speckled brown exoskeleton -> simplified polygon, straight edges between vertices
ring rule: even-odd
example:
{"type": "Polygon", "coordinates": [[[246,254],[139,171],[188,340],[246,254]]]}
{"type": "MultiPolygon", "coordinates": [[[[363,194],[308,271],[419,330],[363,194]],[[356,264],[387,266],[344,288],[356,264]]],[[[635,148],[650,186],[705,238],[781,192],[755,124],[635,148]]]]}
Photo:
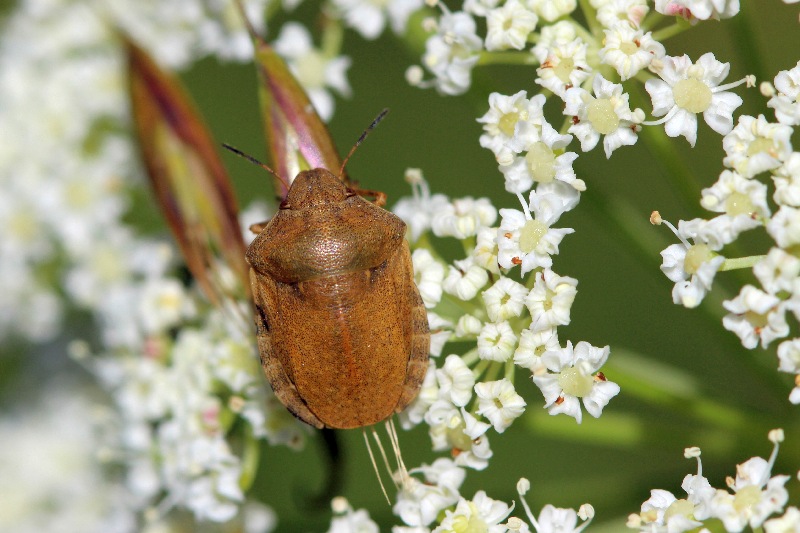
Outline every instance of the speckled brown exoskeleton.
{"type": "Polygon", "coordinates": [[[430,340],[426,311],[415,283],[404,221],[377,205],[386,196],[375,192],[376,203],[368,202],[330,171],[319,168],[298,173],[277,214],[262,227],[247,251],[260,357],[267,377],[278,399],[298,418],[317,428],[355,428],[375,424],[404,409],[416,397],[426,372],[430,340]]]}

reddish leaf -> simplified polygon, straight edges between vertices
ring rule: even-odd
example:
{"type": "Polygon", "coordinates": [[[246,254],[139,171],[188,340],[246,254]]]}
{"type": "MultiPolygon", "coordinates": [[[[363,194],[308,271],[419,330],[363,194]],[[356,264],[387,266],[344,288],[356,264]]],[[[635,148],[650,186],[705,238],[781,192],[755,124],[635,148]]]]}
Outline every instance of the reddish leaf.
{"type": "Polygon", "coordinates": [[[248,287],[243,241],[237,217],[238,210],[233,188],[216,150],[216,145],[188,95],[176,78],[160,69],[144,51],[126,39],[133,120],[139,139],[144,162],[159,205],[175,237],[190,271],[210,300],[218,305],[235,292],[245,295],[248,287]],[[231,287],[223,267],[231,270],[241,286],[238,290],[231,287]]]}
{"type": "MultiPolygon", "coordinates": [[[[316,168],[325,168],[337,174],[341,165],[341,160],[327,127],[317,114],[303,88],[292,74],[283,60],[254,30],[251,25],[246,23],[254,44],[256,66],[259,78],[259,96],[262,116],[269,153],[269,165],[290,183],[299,171],[316,168]]],[[[287,193],[285,185],[275,178],[274,182],[276,192],[282,199],[287,193]]]]}

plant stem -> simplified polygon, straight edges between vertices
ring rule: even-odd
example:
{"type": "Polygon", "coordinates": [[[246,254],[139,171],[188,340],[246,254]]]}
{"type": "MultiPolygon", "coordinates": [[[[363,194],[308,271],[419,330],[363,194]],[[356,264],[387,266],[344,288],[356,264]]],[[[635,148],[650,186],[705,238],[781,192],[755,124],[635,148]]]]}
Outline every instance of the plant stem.
{"type": "Polygon", "coordinates": [[[720,271],[726,271],[738,269],[747,269],[751,268],[766,257],[766,255],[758,255],[756,256],[752,256],[737,258],[729,258],[724,261],[719,270],[720,271]]]}

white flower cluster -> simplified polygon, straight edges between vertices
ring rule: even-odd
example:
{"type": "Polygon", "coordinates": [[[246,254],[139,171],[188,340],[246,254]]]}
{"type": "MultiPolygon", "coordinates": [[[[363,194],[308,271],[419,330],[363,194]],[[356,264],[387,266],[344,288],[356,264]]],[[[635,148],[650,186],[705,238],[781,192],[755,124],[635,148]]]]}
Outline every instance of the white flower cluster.
{"type": "MultiPolygon", "coordinates": [[[[296,447],[303,445],[305,429],[268,392],[260,378],[261,372],[249,328],[240,315],[200,308],[195,322],[164,320],[153,330],[139,337],[144,343],[138,346],[122,345],[101,356],[89,356],[82,344],[73,344],[73,350],[98,376],[100,382],[112,395],[118,411],[119,436],[115,446],[115,454],[126,458],[127,475],[125,484],[141,509],[155,506],[161,516],[174,507],[187,508],[201,521],[226,522],[236,517],[245,498],[240,479],[253,473],[243,471],[244,464],[256,457],[243,457],[227,441],[233,425],[238,420],[247,425],[247,438],[296,447]]],[[[189,297],[165,279],[159,287],[142,287],[142,316],[165,317],[189,297]]],[[[243,304],[239,311],[246,313],[248,309],[243,304]]]]}
{"type": "MultiPolygon", "coordinates": [[[[82,7],[88,16],[91,7],[99,7],[104,15],[128,33],[134,40],[147,46],[149,51],[161,64],[174,68],[185,68],[201,57],[212,55],[224,60],[248,61],[252,59],[253,51],[252,41],[245,30],[244,22],[234,2],[223,0],[172,0],[168,2],[142,2],[130,3],[123,0],[112,0],[95,5],[82,7]]],[[[264,32],[264,12],[269,0],[250,0],[242,3],[249,19],[259,32],[264,32]]],[[[30,4],[39,4],[40,9],[51,1],[38,0],[30,4]]],[[[60,4],[59,0],[51,0],[60,4]]]]}
{"type": "MultiPolygon", "coordinates": [[[[470,88],[471,71],[478,62],[507,61],[538,66],[536,83],[554,94],[566,120],[560,132],[545,119],[545,94],[528,97],[524,90],[509,96],[491,93],[488,112],[479,119],[485,129],[479,143],[494,153],[508,192],[518,195],[523,210],[501,209],[500,231],[497,238],[499,266],[506,269],[519,265],[523,275],[537,268],[549,269],[560,242],[573,229],[556,227],[561,215],[575,207],[587,184],[576,176],[572,165],[579,155],[568,149],[574,135],[585,153],[602,143],[606,158],[620,147],[635,144],[643,127],[663,126],[668,137],[684,137],[692,147],[696,144],[699,114],[710,128],[723,136],[726,169],[715,184],[703,190],[701,204],[716,216],[679,222],[676,232],[681,242],[664,250],[662,270],[674,283],[673,302],[689,307],[699,306],[720,269],[743,268],[725,259],[722,251],[744,232],[763,226],[777,246],[753,269],[762,287],[746,285],[738,297],[724,304],[729,313],[722,324],[737,334],[746,348],[763,347],[790,334],[787,312],[800,317],[793,264],[798,261],[793,250],[800,241],[800,193],[798,176],[800,158],[790,144],[794,126],[800,123],[800,66],[779,73],[772,84],[762,84],[762,92],[770,98],[767,105],[775,110],[777,122],[771,123],[763,116],[740,116],[735,123],[733,113],[744,101],[731,90],[742,84],[754,85],[752,76],[725,84],[731,65],[718,61],[710,51],[694,61],[687,55],[671,56],[650,32],[644,32],[649,8],[644,0],[595,0],[591,2],[603,34],[564,18],[578,8],[575,2],[524,2],[509,2],[465,1],[462,11],[452,11],[438,2],[442,16],[426,25],[436,31],[429,36],[423,63],[435,76],[430,82],[416,78],[417,86],[435,86],[444,94],[458,94],[470,88]],[[654,120],[646,121],[644,111],[631,108],[624,84],[642,83],[652,101],[654,120]],[[776,209],[769,206],[767,185],[758,179],[764,174],[772,177],[776,209]],[[621,83],[612,82],[598,72],[614,68],[621,83]],[[485,18],[486,36],[479,36],[475,18],[485,18]]],[[[739,12],[739,1],[656,1],[655,12],[692,21],[732,17],[739,12]]],[[[799,386],[791,392],[791,401],[800,403],[800,365],[796,338],[780,346],[780,370],[796,374],[799,386]]],[[[468,280],[481,281],[472,261],[456,265],[468,280]]],[[[493,326],[487,337],[509,342],[502,326],[493,326]]],[[[461,285],[460,295],[470,296],[461,285]]]]}
{"type": "MultiPolygon", "coordinates": [[[[674,283],[673,302],[689,307],[697,307],[711,288],[716,273],[721,270],[751,266],[759,286],[745,284],[735,298],[723,303],[728,313],[722,320],[723,326],[737,335],[745,348],[768,347],[773,341],[786,338],[791,332],[788,316],[800,317],[800,260],[795,253],[800,239],[800,154],[792,149],[793,126],[800,124],[800,107],[792,103],[798,96],[797,85],[790,80],[800,79],[800,62],[793,69],[779,73],[774,80],[775,85],[762,84],[762,92],[770,96],[768,105],[776,110],[776,123],[763,116],[740,116],[735,127],[725,126],[722,144],[726,154],[723,163],[728,168],[721,173],[717,182],[702,191],[701,206],[717,215],[709,219],[700,218],[679,222],[676,233],[682,243],[670,246],[662,252],[662,270],[674,283]],[[739,259],[726,259],[722,248],[735,242],[742,232],[763,227],[774,244],[765,256],[739,259]],[[770,196],[776,207],[772,208],[767,200],[770,196]]],[[[800,338],[783,341],[778,347],[779,370],[796,375],[796,385],[789,398],[792,403],[800,404],[800,338]]]]}
{"type": "MultiPolygon", "coordinates": [[[[800,67],[778,74],[774,86],[763,88],[779,121],[773,125],[761,117],[741,117],[734,128],[734,112],[744,101],[731,90],[742,84],[753,86],[753,77],[725,83],[730,67],[708,52],[695,61],[688,56],[670,56],[651,31],[646,0],[589,0],[596,18],[583,27],[572,16],[578,2],[467,0],[459,11],[432,0],[441,14],[423,25],[429,32],[422,64],[433,77],[425,81],[420,67],[408,69],[408,82],[421,87],[434,87],[442,94],[464,94],[470,87],[474,67],[495,62],[536,66],[536,83],[554,95],[555,105],[566,118],[559,130],[545,119],[546,92],[529,97],[524,90],[512,95],[491,93],[479,144],[493,152],[508,192],[517,196],[523,209],[500,209],[499,229],[478,227],[465,245],[469,256],[444,269],[434,258],[429,240],[424,239],[414,265],[435,273],[424,281],[437,331],[452,331],[452,340],[477,339],[477,349],[462,356],[449,356],[442,367],[429,373],[418,401],[407,414],[408,424],[427,421],[436,449],[457,449],[456,462],[473,468],[486,466],[479,455],[488,455],[487,428],[502,432],[515,416],[512,377],[513,365],[529,368],[551,414],[566,413],[581,421],[580,402],[595,417],[620,389],[599,371],[610,351],[579,342],[562,347],[555,328],[569,323],[577,281],[552,272],[552,257],[571,228],[557,227],[562,215],[575,208],[587,186],[573,171],[578,154],[568,150],[574,135],[584,153],[602,144],[607,159],[620,147],[636,144],[643,127],[663,126],[668,137],[683,136],[692,147],[696,144],[699,113],[710,128],[724,136],[727,168],[717,183],[703,191],[702,205],[717,215],[711,220],[682,221],[676,231],[682,242],[665,250],[663,270],[674,283],[673,300],[690,308],[699,305],[725,261],[720,251],[745,231],[764,226],[778,245],[754,270],[764,290],[747,286],[739,297],[725,304],[731,314],[723,320],[750,348],[789,335],[785,312],[800,316],[796,299],[800,262],[793,252],[800,241],[800,195],[794,189],[799,161],[791,146],[792,126],[800,123],[797,105],[800,67]],[[630,109],[627,86],[639,82],[652,99],[653,120],[647,121],[643,109],[630,109]],[[772,175],[779,211],[773,215],[767,200],[767,186],[752,178],[767,171],[772,175]],[[481,375],[498,362],[506,365],[503,379],[481,383],[481,375]],[[451,308],[452,300],[470,302],[462,316],[448,316],[440,309],[451,308]],[[516,266],[533,281],[520,283],[504,276],[516,266]],[[476,392],[475,407],[469,409],[470,388],[476,392]],[[610,66],[620,81],[607,79],[610,66]],[[492,394],[494,407],[480,403],[492,394]]],[[[398,213],[408,221],[415,241],[429,224],[435,236],[466,237],[458,222],[472,228],[477,217],[445,219],[447,226],[435,225],[436,213],[453,213],[443,197],[431,197],[425,186],[418,186],[414,200],[398,204],[398,213]]],[[[655,1],[655,12],[692,22],[731,17],[739,12],[738,0],[655,1]]],[[[779,346],[780,369],[799,376],[790,400],[800,403],[800,340],[794,339],[779,346]]]]}
{"type": "MultiPolygon", "coordinates": [[[[694,64],[688,56],[668,56],[663,45],[642,29],[649,8],[645,0],[597,0],[592,2],[602,33],[592,32],[565,17],[577,9],[577,2],[488,2],[464,2],[463,11],[451,11],[440,2],[441,17],[425,26],[432,30],[422,64],[434,75],[426,82],[418,68],[409,70],[408,80],[421,87],[435,86],[442,94],[460,94],[470,89],[472,69],[480,62],[506,61],[510,50],[519,52],[514,62],[537,65],[535,82],[563,100],[563,112],[571,121],[568,131],[577,137],[584,152],[593,149],[601,139],[607,158],[619,147],[635,144],[643,125],[664,124],[668,136],[684,135],[693,146],[696,140],[697,114],[701,113],[710,127],[724,135],[731,131],[734,111],[742,102],[740,97],[728,91],[746,80],[720,85],[728,73],[729,65],[717,61],[712,54],[705,54],[694,64]],[[642,76],[648,71],[659,77],[647,79],[645,86],[651,97],[654,115],[663,119],[646,123],[644,111],[629,108],[629,97],[621,84],[611,82],[599,72],[613,67],[622,82],[642,76]],[[481,39],[475,17],[486,18],[486,37],[481,39]]],[[[570,165],[576,155],[563,149],[572,141],[570,135],[560,135],[542,119],[543,94],[526,101],[524,92],[510,97],[491,95],[489,115],[483,117],[487,131],[480,143],[494,152],[510,193],[529,188],[529,180],[545,182],[555,179],[574,183],[570,165]]],[[[728,17],[738,13],[738,2],[694,0],[690,2],[656,2],[656,11],[693,20],[728,17]]],[[[791,107],[791,100],[776,100],[774,106],[791,107]]],[[[573,185],[581,191],[584,184],[578,179],[573,185]]],[[[784,79],[783,86],[790,85],[791,79],[784,79]]]]}
{"type": "MultiPolygon", "coordinates": [[[[431,332],[431,360],[420,393],[400,418],[406,428],[425,422],[435,451],[449,451],[454,459],[443,459],[410,472],[423,474],[424,482],[414,478],[403,489],[393,510],[406,525],[394,531],[430,531],[434,520],[444,511],[444,517],[433,531],[458,531],[462,524],[482,524],[489,531],[506,531],[509,524],[525,524],[513,517],[503,524],[511,509],[480,492],[467,501],[458,492],[467,468],[485,470],[492,455],[488,430],[503,433],[524,413],[527,403],[514,386],[516,370],[522,369],[541,390],[549,414],[563,413],[582,421],[581,403],[592,416],[599,417],[607,403],[620,389],[599,371],[608,357],[610,348],[595,348],[586,342],[559,344],[557,328],[570,323],[570,309],[576,295],[577,280],[557,275],[550,267],[562,238],[573,230],[553,228],[561,214],[577,206],[579,198],[575,177],[539,184],[526,203],[522,194],[531,188],[534,180],[527,180],[527,188],[517,183],[515,192],[524,210],[500,209],[500,227],[495,226],[499,212],[487,199],[461,198],[451,200],[440,194],[432,195],[418,168],[406,173],[415,195],[399,201],[394,211],[407,222],[410,238],[416,242],[412,257],[418,289],[427,308],[431,332]],[[467,256],[448,265],[438,253],[428,232],[436,237],[460,239],[467,256]],[[464,355],[450,354],[439,360],[448,341],[475,343],[464,355]],[[529,276],[528,286],[509,277],[518,264],[523,277],[529,276]]],[[[535,104],[521,93],[510,98],[492,95],[497,107],[510,106],[525,110],[525,117],[539,117],[526,131],[533,138],[535,127],[549,127],[535,110],[535,104]]],[[[493,110],[485,117],[486,127],[503,135],[497,126],[500,112],[493,110]]],[[[488,134],[481,139],[491,146],[494,141],[488,134]]]]}
{"type": "Polygon", "coordinates": [[[0,448],[0,495],[0,530],[18,533],[33,533],[43,531],[70,531],[123,533],[135,531],[136,517],[127,492],[121,484],[110,484],[101,460],[110,453],[95,429],[100,419],[112,417],[113,413],[96,407],[77,383],[67,383],[56,378],[48,383],[47,393],[23,406],[19,406],[6,413],[0,421],[0,433],[3,437],[3,444],[0,448]]]}
{"type": "Polygon", "coordinates": [[[727,489],[715,489],[709,480],[703,476],[699,448],[686,448],[685,458],[696,458],[698,465],[697,473],[687,475],[681,485],[687,496],[678,500],[670,491],[659,489],[651,490],[651,497],[641,505],[641,513],[629,515],[627,527],[644,532],[661,532],[680,533],[700,528],[707,521],[720,520],[726,532],[738,533],[748,527],[754,530],[761,528],[767,533],[798,531],[800,527],[800,510],[796,507],[785,507],[790,496],[784,486],[791,477],[787,475],[771,475],[777,455],[779,444],[784,438],[782,430],[772,430],[768,436],[775,446],[768,460],[755,456],[736,467],[736,476],[726,478],[727,489]],[[769,518],[781,513],[785,513],[779,517],[769,518]]]}
{"type": "MultiPolygon", "coordinates": [[[[94,5],[60,0],[26,0],[10,13],[0,34],[0,122],[0,178],[4,192],[0,200],[0,336],[22,335],[32,340],[46,340],[59,334],[62,310],[80,307],[91,315],[99,329],[99,348],[79,340],[71,344],[71,355],[96,374],[101,385],[109,392],[115,413],[101,419],[106,436],[101,459],[124,470],[124,479],[110,486],[99,476],[85,491],[80,476],[88,477],[96,472],[88,467],[70,478],[70,489],[55,485],[61,465],[46,473],[46,460],[69,457],[8,440],[9,451],[37,455],[37,468],[28,468],[26,480],[14,474],[3,481],[36,484],[41,494],[60,489],[63,499],[94,501],[93,506],[119,499],[128,522],[101,528],[105,531],[132,531],[145,522],[152,528],[169,527],[171,508],[189,509],[198,521],[241,523],[247,521],[254,531],[267,531],[275,524],[267,508],[246,502],[242,481],[257,462],[227,440],[235,425],[239,442],[269,442],[301,446],[305,431],[265,389],[250,335],[249,310],[231,308],[232,318],[214,311],[175,275],[174,251],[170,245],[140,236],[125,221],[132,191],[145,185],[136,174],[137,151],[129,135],[124,57],[111,20],[142,40],[156,57],[181,67],[209,52],[223,58],[249,58],[253,50],[240,18],[229,2],[186,2],[94,5]]],[[[19,493],[21,508],[1,529],[24,531],[26,517],[37,516],[39,529],[93,530],[73,522],[83,508],[69,508],[55,499],[31,504],[17,488],[3,492],[5,505],[6,494],[19,493]]],[[[71,402],[50,406],[58,420],[88,423],[90,408],[76,414],[71,402]]],[[[73,454],[69,430],[50,439],[73,454]]],[[[249,2],[249,7],[262,15],[264,2],[249,2]]],[[[84,509],[97,515],[96,528],[104,524],[96,507],[84,509]]]]}
{"type": "MultiPolygon", "coordinates": [[[[114,21],[147,46],[152,54],[172,65],[182,66],[210,52],[226,57],[250,58],[253,47],[231,3],[209,0],[201,7],[191,0],[165,4],[110,2],[99,5],[58,0],[24,0],[4,21],[0,49],[0,66],[5,74],[0,80],[0,123],[0,177],[4,192],[0,201],[0,338],[15,333],[39,341],[58,335],[64,296],[90,308],[102,305],[110,286],[135,274],[158,273],[164,253],[138,239],[119,222],[129,204],[131,181],[135,153],[124,130],[127,114],[124,62],[120,45],[108,21],[114,21]],[[65,295],[52,290],[63,285],[65,295]]],[[[249,2],[250,8],[260,12],[264,2],[249,2]]]]}

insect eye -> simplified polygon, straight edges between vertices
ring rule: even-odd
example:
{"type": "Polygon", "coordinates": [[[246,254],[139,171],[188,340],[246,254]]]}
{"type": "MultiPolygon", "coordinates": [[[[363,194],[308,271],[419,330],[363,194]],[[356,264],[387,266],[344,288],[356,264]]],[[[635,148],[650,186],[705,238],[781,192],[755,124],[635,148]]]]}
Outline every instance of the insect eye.
{"type": "Polygon", "coordinates": [[[292,208],[288,201],[284,199],[279,205],[279,209],[283,210],[286,209],[290,209],[292,208]]]}
{"type": "Polygon", "coordinates": [[[348,188],[346,191],[346,198],[352,197],[354,196],[358,196],[358,194],[354,191],[352,189],[348,188]]]}

